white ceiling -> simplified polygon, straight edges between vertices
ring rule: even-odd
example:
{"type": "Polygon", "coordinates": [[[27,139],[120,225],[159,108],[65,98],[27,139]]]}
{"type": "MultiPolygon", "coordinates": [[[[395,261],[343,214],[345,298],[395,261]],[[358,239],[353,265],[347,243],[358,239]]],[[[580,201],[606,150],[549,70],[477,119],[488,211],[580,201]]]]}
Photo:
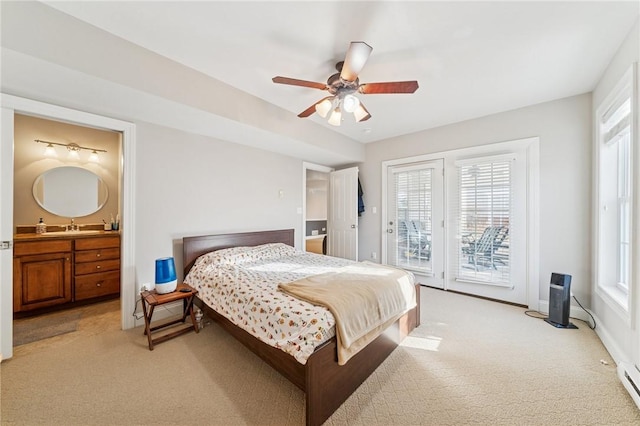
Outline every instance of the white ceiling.
{"type": "Polygon", "coordinates": [[[326,96],[326,92],[314,89],[274,84],[270,79],[277,75],[324,83],[335,70],[335,63],[343,59],[350,41],[365,41],[374,49],[360,77],[361,82],[417,80],[420,87],[414,95],[360,95],[372,116],[368,122],[356,123],[349,117],[337,129],[316,115],[306,118],[360,142],[370,142],[551,100],[584,93],[592,90],[620,44],[638,18],[640,7],[638,1],[622,2],[375,2],[369,1],[347,2],[325,1],[275,2],[271,1],[121,2],[46,2],[50,6],[296,114],[326,96]]]}

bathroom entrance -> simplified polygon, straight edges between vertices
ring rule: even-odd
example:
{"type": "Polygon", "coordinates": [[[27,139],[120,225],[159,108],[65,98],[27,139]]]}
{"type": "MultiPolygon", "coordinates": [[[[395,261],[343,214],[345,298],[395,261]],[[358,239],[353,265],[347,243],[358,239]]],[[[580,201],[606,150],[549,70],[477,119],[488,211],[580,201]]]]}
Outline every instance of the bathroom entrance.
{"type": "MultiPolygon", "coordinates": [[[[135,305],[135,290],[133,239],[133,198],[134,188],[133,157],[135,150],[135,126],[131,123],[14,96],[2,95],[2,128],[0,148],[0,173],[2,180],[0,187],[0,238],[2,245],[0,252],[0,352],[4,360],[13,357],[13,326],[14,278],[13,269],[14,255],[27,254],[16,250],[18,225],[24,225],[14,217],[20,195],[14,185],[14,180],[19,181],[21,176],[18,169],[14,176],[14,157],[15,121],[21,120],[20,116],[35,117],[60,123],[69,124],[85,129],[101,129],[106,132],[118,135],[120,141],[116,150],[118,170],[110,172],[113,176],[100,176],[103,181],[115,176],[116,187],[113,199],[117,208],[113,208],[115,222],[119,211],[121,226],[115,239],[111,234],[105,244],[110,247],[91,247],[91,242],[97,235],[87,236],[84,232],[105,233],[103,220],[84,223],[85,216],[74,218],[75,235],[67,237],[64,227],[56,229],[57,222],[47,226],[51,240],[87,238],[82,244],[67,244],[63,249],[72,256],[64,257],[55,255],[58,270],[66,273],[60,281],[68,286],[67,275],[74,280],[67,289],[71,292],[80,289],[78,300],[98,300],[81,279],[77,279],[87,271],[77,267],[87,253],[77,259],[75,249],[97,253],[93,250],[108,250],[112,257],[115,250],[119,253],[119,263],[106,279],[108,288],[115,282],[121,287],[115,291],[114,300],[121,306],[119,328],[126,329],[134,327],[134,319],[124,312],[132,312],[135,305]],[[112,246],[117,239],[119,247],[114,250],[112,246]],[[91,230],[90,225],[102,227],[91,230]],[[117,281],[112,275],[119,274],[117,281]],[[55,232],[61,233],[56,237],[55,232]],[[64,263],[76,262],[69,265],[64,263]]],[[[67,145],[94,148],[100,154],[104,154],[98,146],[81,144],[70,140],[64,140],[64,134],[54,133],[49,135],[50,142],[60,142],[58,154],[69,155],[67,145]]],[[[37,266],[19,270],[36,277],[40,271],[37,266]]],[[[31,219],[24,226],[31,226],[35,235],[35,223],[31,219]]],[[[40,156],[48,145],[40,145],[40,156]]],[[[33,181],[28,196],[33,197],[33,181]]],[[[29,250],[37,250],[37,244],[29,246],[29,250]]],[[[39,159],[36,165],[44,164],[45,159],[39,159]]],[[[64,216],[69,222],[62,225],[70,225],[70,217],[64,216]]],[[[97,164],[105,167],[101,158],[97,164]]],[[[39,145],[34,139],[30,144],[39,145]]],[[[89,261],[84,267],[91,266],[89,261]]]]}
{"type": "MultiPolygon", "coordinates": [[[[13,262],[13,281],[14,347],[77,330],[80,318],[86,321],[95,310],[77,308],[120,298],[120,216],[121,136],[119,132],[97,129],[16,113],[14,117],[13,194],[14,251],[13,262]]],[[[118,325],[119,304],[110,303],[113,318],[118,325]]]]}

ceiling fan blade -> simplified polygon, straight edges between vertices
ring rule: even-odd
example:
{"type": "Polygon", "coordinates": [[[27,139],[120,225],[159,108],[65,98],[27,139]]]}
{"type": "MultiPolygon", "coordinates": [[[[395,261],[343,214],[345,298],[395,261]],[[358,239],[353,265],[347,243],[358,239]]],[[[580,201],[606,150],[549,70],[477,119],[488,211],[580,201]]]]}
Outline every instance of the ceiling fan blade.
{"type": "Polygon", "coordinates": [[[375,94],[408,93],[414,93],[419,87],[417,81],[401,81],[397,82],[368,83],[360,84],[358,91],[363,94],[375,94]]]}
{"type": "Polygon", "coordinates": [[[298,117],[303,118],[305,118],[311,115],[316,112],[316,105],[320,104],[321,103],[327,99],[332,99],[335,97],[333,96],[329,96],[320,100],[312,105],[304,111],[298,114],[298,117]]]}
{"type": "Polygon", "coordinates": [[[340,75],[341,79],[351,82],[355,81],[365,65],[373,48],[364,42],[351,42],[349,49],[346,54],[340,75]]]}
{"type": "Polygon", "coordinates": [[[303,80],[284,77],[280,76],[276,76],[271,80],[275,83],[292,85],[305,87],[314,88],[321,90],[326,90],[327,88],[326,84],[322,83],[314,82],[303,80]]]}

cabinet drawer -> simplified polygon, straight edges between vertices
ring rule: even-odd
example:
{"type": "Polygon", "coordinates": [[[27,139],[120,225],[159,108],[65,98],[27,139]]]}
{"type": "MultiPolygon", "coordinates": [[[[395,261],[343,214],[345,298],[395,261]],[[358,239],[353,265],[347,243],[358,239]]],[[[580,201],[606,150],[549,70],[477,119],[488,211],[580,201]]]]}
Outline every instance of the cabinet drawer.
{"type": "Polygon", "coordinates": [[[75,262],[78,263],[90,262],[102,260],[118,259],[120,255],[120,248],[107,248],[105,249],[86,250],[80,251],[76,251],[75,256],[75,262]]]}
{"type": "Polygon", "coordinates": [[[85,275],[80,277],[75,277],[75,301],[114,294],[120,293],[120,271],[113,271],[111,272],[85,275]]]}
{"type": "Polygon", "coordinates": [[[119,236],[110,236],[108,237],[80,238],[75,239],[75,250],[90,250],[102,248],[111,248],[120,246],[120,240],[119,236]]]}
{"type": "Polygon", "coordinates": [[[92,262],[80,263],[75,264],[75,274],[76,276],[103,272],[108,271],[119,271],[120,267],[120,259],[115,259],[111,260],[104,260],[92,262]]]}
{"type": "Polygon", "coordinates": [[[32,255],[36,255],[48,253],[71,252],[71,240],[51,240],[49,241],[16,242],[15,242],[13,250],[14,250],[14,256],[32,255]]]}

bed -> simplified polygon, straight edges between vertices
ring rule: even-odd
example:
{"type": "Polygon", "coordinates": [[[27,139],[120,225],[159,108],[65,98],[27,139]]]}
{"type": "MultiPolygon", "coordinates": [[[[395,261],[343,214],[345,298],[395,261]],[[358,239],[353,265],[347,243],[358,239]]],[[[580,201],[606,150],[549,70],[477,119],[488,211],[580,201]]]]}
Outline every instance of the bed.
{"type": "MultiPolygon", "coordinates": [[[[337,338],[333,337],[316,347],[303,364],[287,353],[260,340],[236,325],[220,313],[209,306],[199,297],[195,303],[223,328],[305,393],[306,425],[321,425],[349,397],[419,323],[419,285],[415,284],[417,306],[401,317],[374,340],[342,366],[338,364],[337,338]]],[[[186,277],[200,256],[219,250],[242,246],[253,247],[271,243],[280,243],[294,247],[294,229],[199,236],[183,238],[184,277],[186,277]]]]}

